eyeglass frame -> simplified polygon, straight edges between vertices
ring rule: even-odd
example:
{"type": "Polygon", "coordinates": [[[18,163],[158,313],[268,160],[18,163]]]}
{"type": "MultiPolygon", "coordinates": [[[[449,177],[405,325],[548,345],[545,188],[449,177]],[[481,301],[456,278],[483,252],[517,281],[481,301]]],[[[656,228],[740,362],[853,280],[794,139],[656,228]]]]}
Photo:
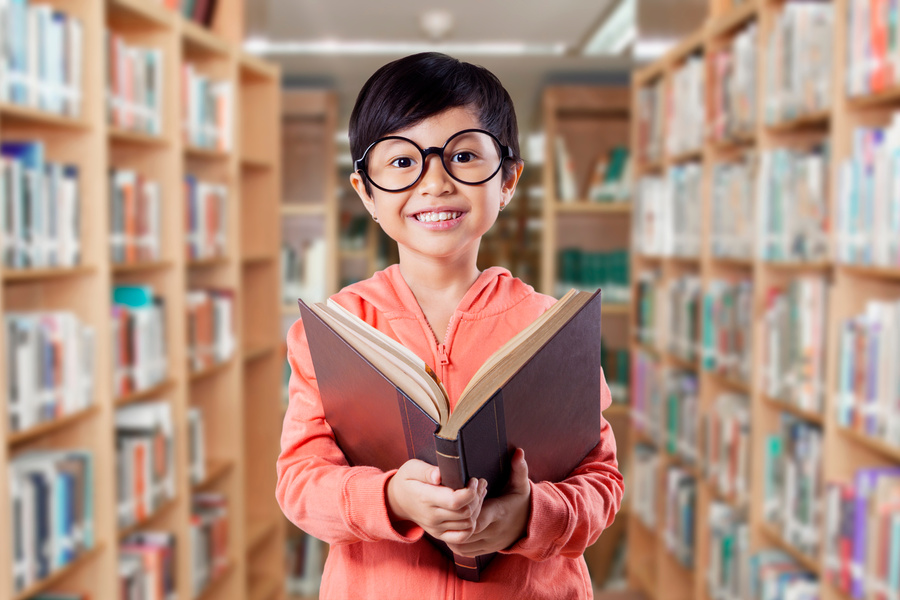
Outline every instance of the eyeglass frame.
{"type": "Polygon", "coordinates": [[[475,128],[460,130],[448,138],[442,147],[433,146],[423,150],[416,142],[402,136],[388,136],[380,138],[368,146],[360,159],[354,160],[354,172],[361,172],[367,181],[380,190],[390,193],[399,193],[410,189],[418,184],[425,172],[425,166],[428,156],[434,154],[438,156],[441,164],[447,174],[454,180],[465,185],[475,186],[483,184],[495,177],[502,169],[504,160],[516,158],[510,147],[501,143],[497,136],[486,130],[475,128]],[[478,182],[469,182],[463,181],[451,173],[444,162],[444,151],[447,145],[455,138],[463,134],[476,132],[487,134],[496,142],[500,150],[500,160],[497,168],[490,176],[478,182]],[[415,180],[407,186],[399,189],[387,189],[377,184],[369,174],[365,162],[370,150],[380,142],[393,139],[405,141],[410,143],[420,152],[422,160],[422,166],[419,174],[415,180]]]}

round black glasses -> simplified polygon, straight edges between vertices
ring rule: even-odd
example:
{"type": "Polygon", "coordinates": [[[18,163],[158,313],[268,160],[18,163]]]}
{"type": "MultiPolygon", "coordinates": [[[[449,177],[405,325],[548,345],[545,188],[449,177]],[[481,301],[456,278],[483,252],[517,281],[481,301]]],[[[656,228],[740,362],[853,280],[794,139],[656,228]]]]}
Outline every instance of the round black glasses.
{"type": "Polygon", "coordinates": [[[422,176],[427,157],[432,154],[438,155],[445,170],[454,180],[467,185],[480,185],[494,177],[500,170],[504,159],[513,157],[512,149],[502,144],[492,133],[479,129],[469,129],[458,132],[449,138],[441,148],[435,147],[423,149],[414,142],[401,136],[389,136],[379,139],[368,147],[361,158],[354,162],[354,170],[361,173],[378,189],[388,192],[402,192],[416,185],[422,176]]]}

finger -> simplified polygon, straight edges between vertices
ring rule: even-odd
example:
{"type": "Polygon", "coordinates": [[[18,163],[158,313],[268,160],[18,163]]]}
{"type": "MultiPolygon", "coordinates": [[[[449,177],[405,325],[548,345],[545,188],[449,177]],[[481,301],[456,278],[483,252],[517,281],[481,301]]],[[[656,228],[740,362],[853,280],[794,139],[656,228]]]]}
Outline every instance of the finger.
{"type": "Polygon", "coordinates": [[[431,534],[438,539],[442,540],[450,546],[465,544],[469,539],[471,535],[471,530],[448,530],[437,535],[431,534]]]}
{"type": "Polygon", "coordinates": [[[437,467],[416,459],[413,459],[406,462],[401,468],[403,472],[402,476],[406,478],[433,485],[440,485],[440,471],[437,467]]]}
{"type": "Polygon", "coordinates": [[[516,493],[524,493],[529,485],[528,480],[528,467],[525,458],[525,454],[523,448],[517,448],[512,459],[512,470],[510,478],[509,487],[510,491],[516,493]]]}
{"type": "Polygon", "coordinates": [[[478,485],[477,480],[472,479],[467,487],[456,490],[452,490],[444,487],[437,489],[435,495],[436,501],[440,507],[453,511],[461,510],[474,503],[480,504],[481,496],[478,491],[478,485]]]}

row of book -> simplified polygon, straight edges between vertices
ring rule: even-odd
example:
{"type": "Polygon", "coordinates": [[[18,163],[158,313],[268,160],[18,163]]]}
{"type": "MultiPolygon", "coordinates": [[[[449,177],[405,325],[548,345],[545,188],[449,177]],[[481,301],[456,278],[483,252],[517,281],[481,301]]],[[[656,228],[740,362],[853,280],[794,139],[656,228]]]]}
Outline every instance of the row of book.
{"type": "Polygon", "coordinates": [[[194,373],[224,362],[231,358],[236,350],[234,299],[234,291],[223,289],[200,289],[189,291],[187,295],[187,336],[189,369],[194,373]]]}
{"type": "Polygon", "coordinates": [[[673,355],[687,362],[697,364],[701,354],[701,314],[702,294],[700,278],[695,275],[685,275],[664,283],[662,292],[667,304],[666,309],[659,314],[664,317],[662,326],[668,337],[660,347],[665,348],[673,355]]]}
{"type": "Polygon", "coordinates": [[[793,557],[781,550],[767,549],[756,553],[750,557],[749,565],[750,573],[750,588],[748,597],[754,600],[817,600],[821,597],[819,581],[814,575],[799,565],[793,557]]]}
{"type": "Polygon", "coordinates": [[[838,345],[838,377],[836,397],[837,424],[896,447],[900,447],[900,371],[896,368],[900,346],[900,301],[869,300],[863,313],[844,320],[841,324],[838,345]]]}
{"type": "Polygon", "coordinates": [[[301,597],[316,597],[319,592],[327,548],[324,542],[308,534],[301,532],[299,535],[287,537],[286,546],[286,567],[287,574],[286,590],[288,594],[301,597]]]}
{"type": "Polygon", "coordinates": [[[663,525],[662,536],[667,549],[681,565],[687,568],[692,568],[695,560],[696,534],[695,529],[697,516],[696,511],[697,483],[696,479],[688,470],[676,465],[671,465],[665,470],[665,488],[664,506],[665,520],[663,525]]]}
{"type": "MultiPolygon", "coordinates": [[[[830,3],[804,2],[789,2],[778,12],[770,35],[764,48],[766,66],[764,113],[766,123],[775,124],[822,112],[830,108],[832,100],[832,55],[834,28],[834,5],[830,3]]],[[[754,99],[756,87],[751,87],[747,96],[754,99]]]]}
{"type": "Polygon", "coordinates": [[[227,251],[228,209],[228,189],[226,185],[202,181],[190,175],[185,178],[184,189],[187,231],[186,248],[186,259],[191,260],[207,259],[226,256],[227,251]]]}
{"type": "Polygon", "coordinates": [[[231,81],[213,78],[203,73],[194,65],[188,62],[182,66],[183,118],[183,135],[185,143],[192,147],[222,151],[230,151],[233,144],[234,113],[233,86],[231,81]]]}
{"type": "Polygon", "coordinates": [[[851,97],[875,93],[893,87],[899,82],[900,70],[897,63],[897,38],[899,25],[895,16],[895,9],[890,2],[883,0],[848,0],[847,5],[847,13],[841,17],[846,19],[846,73],[844,94],[851,97]]]}
{"type": "Polygon", "coordinates": [[[630,295],[629,284],[630,263],[627,250],[589,252],[576,247],[571,247],[558,250],[558,290],[562,295],[572,288],[590,291],[602,288],[604,302],[615,303],[627,302],[630,295]]]}
{"type": "Polygon", "coordinates": [[[206,493],[193,493],[192,500],[190,535],[192,586],[193,596],[198,597],[207,587],[212,582],[228,568],[230,562],[228,550],[229,546],[228,507],[227,497],[222,494],[210,492],[206,493]]]}
{"type": "Polygon", "coordinates": [[[738,506],[744,506],[749,498],[750,486],[751,451],[750,429],[751,425],[750,402],[746,395],[734,393],[723,393],[716,398],[710,410],[702,415],[703,462],[704,474],[712,484],[720,496],[728,499],[738,506]]]}
{"type": "Polygon", "coordinates": [[[15,592],[20,592],[72,562],[95,545],[94,464],[92,453],[74,449],[61,451],[31,451],[15,455],[9,463],[13,564],[13,587],[15,592]]]}
{"type": "Polygon", "coordinates": [[[135,170],[113,168],[109,174],[110,216],[110,246],[111,260],[113,264],[128,264],[159,260],[161,247],[161,188],[158,182],[150,179],[135,170]]]}
{"type": "Polygon", "coordinates": [[[630,509],[643,524],[650,530],[655,530],[658,518],[657,511],[657,506],[659,480],[660,454],[652,446],[645,444],[639,444],[634,447],[634,453],[630,469],[630,476],[625,481],[628,488],[626,494],[629,499],[630,509]]]}
{"type": "Polygon", "coordinates": [[[640,179],[637,184],[633,218],[632,244],[634,248],[647,255],[658,256],[699,257],[701,243],[700,220],[695,217],[701,210],[702,168],[700,163],[692,162],[670,168],[665,177],[648,176],[640,179]]]}
{"type": "Polygon", "coordinates": [[[165,333],[166,329],[165,306],[164,298],[156,294],[151,286],[141,285],[115,286],[112,293],[113,389],[117,396],[123,396],[148,389],[163,382],[168,376],[169,367],[165,333]]]}
{"type": "Polygon", "coordinates": [[[763,372],[762,384],[765,395],[809,412],[821,414],[824,406],[824,379],[826,354],[827,284],[824,278],[819,276],[802,276],[794,279],[786,286],[771,286],[765,296],[764,316],[762,320],[761,361],[763,372]]]}
{"type": "Polygon", "coordinates": [[[824,548],[824,578],[849,597],[856,599],[881,598],[894,598],[900,595],[900,466],[863,468],[856,471],[851,481],[830,482],[825,485],[824,548]]]}
{"type": "Polygon", "coordinates": [[[119,408],[115,413],[118,523],[120,528],[125,528],[146,519],[168,502],[175,498],[176,488],[174,429],[170,402],[165,401],[149,401],[119,408]]]}
{"type": "Polygon", "coordinates": [[[717,600],[751,599],[750,588],[751,584],[749,530],[745,511],[735,509],[723,502],[714,501],[709,504],[708,519],[708,559],[706,577],[706,585],[709,598],[717,600]]]}
{"type": "Polygon", "coordinates": [[[610,347],[606,340],[601,339],[601,363],[608,386],[610,390],[613,402],[626,404],[628,400],[628,393],[630,373],[630,350],[621,348],[610,347]]]}
{"type": "Polygon", "coordinates": [[[750,381],[752,361],[751,347],[753,323],[753,288],[751,280],[729,281],[716,279],[709,282],[704,294],[701,319],[702,343],[702,369],[724,375],[741,382],[750,381]]]}
{"type": "Polygon", "coordinates": [[[740,260],[752,260],[755,236],[754,223],[754,208],[756,204],[755,188],[758,175],[758,160],[752,152],[746,152],[735,159],[716,163],[712,166],[711,197],[710,250],[713,257],[740,260]]]}
{"type": "Polygon", "coordinates": [[[709,137],[715,142],[726,143],[743,139],[755,133],[758,112],[756,98],[757,80],[758,28],[756,22],[751,22],[734,36],[728,44],[712,52],[710,58],[711,81],[709,86],[711,127],[709,137]]]}
{"type": "Polygon", "coordinates": [[[663,144],[664,122],[666,103],[664,96],[664,79],[660,77],[646,86],[638,87],[637,94],[638,111],[636,117],[638,121],[637,128],[637,153],[642,163],[649,164],[662,162],[664,149],[663,144]]]}
{"type": "Polygon", "coordinates": [[[76,166],[46,161],[44,143],[32,141],[5,141],[0,146],[0,239],[2,243],[3,266],[10,269],[31,268],[66,267],[77,265],[81,257],[79,171],[76,166]]]}
{"type": "Polygon", "coordinates": [[[162,134],[163,64],[163,55],[161,49],[129,45],[124,36],[106,29],[105,34],[106,85],[107,91],[107,122],[113,127],[157,136],[162,134]]]}
{"type": "Polygon", "coordinates": [[[84,323],[73,312],[59,311],[6,311],[4,315],[4,337],[6,346],[7,402],[11,433],[23,431],[53,420],[82,411],[94,403],[95,366],[94,361],[96,341],[94,328],[84,323]]]}
{"type": "Polygon", "coordinates": [[[118,568],[119,596],[120,600],[176,600],[176,582],[175,575],[177,567],[176,538],[172,532],[155,530],[137,532],[129,535],[120,543],[118,568]]]}
{"type": "Polygon", "coordinates": [[[763,519],[781,533],[786,542],[803,554],[816,560],[821,546],[821,529],[824,489],[822,472],[824,436],[821,428],[786,413],[781,413],[778,430],[766,436],[763,477],[763,519]]]}
{"type": "MultiPolygon", "coordinates": [[[[281,238],[294,241],[290,243],[283,243],[281,256],[282,280],[282,294],[285,304],[295,305],[298,298],[302,298],[306,301],[323,301],[327,296],[326,290],[327,248],[326,240],[320,237],[297,241],[297,238],[286,238],[281,238]]],[[[289,223],[284,225],[289,229],[293,226],[289,223]]]]}
{"type": "Polygon", "coordinates": [[[71,117],[79,117],[82,111],[84,30],[80,19],[48,4],[33,2],[29,0],[0,0],[0,39],[5,40],[0,49],[0,102],[8,102],[71,117]]]}
{"type": "Polygon", "coordinates": [[[665,440],[665,421],[663,397],[663,369],[659,360],[639,348],[636,352],[632,364],[632,386],[630,402],[632,426],[634,430],[653,440],[665,440]]]}
{"type": "Polygon", "coordinates": [[[839,188],[836,219],[836,252],[838,262],[889,267],[900,267],[900,196],[897,173],[900,144],[900,113],[894,113],[884,127],[858,127],[853,130],[851,153],[840,165],[839,188]]]}
{"type": "Polygon", "coordinates": [[[664,442],[664,448],[669,456],[677,456],[682,463],[698,465],[700,458],[698,454],[699,416],[700,412],[699,399],[699,383],[695,373],[676,370],[669,370],[664,373],[662,402],[659,407],[651,408],[651,418],[660,419],[665,428],[664,435],[659,439],[664,442]]]}
{"type": "Polygon", "coordinates": [[[703,55],[692,55],[674,70],[668,91],[667,112],[666,150],[671,156],[702,150],[706,127],[705,99],[706,77],[706,67],[703,55]]]}
{"type": "Polygon", "coordinates": [[[216,14],[217,0],[156,0],[158,3],[162,4],[168,8],[177,12],[185,18],[196,22],[207,27],[211,25],[216,14]]]}
{"type": "Polygon", "coordinates": [[[615,146],[595,159],[588,184],[586,197],[581,191],[583,187],[576,176],[574,161],[567,148],[565,138],[558,134],[555,139],[555,148],[557,199],[562,203],[573,203],[586,200],[593,203],[606,203],[627,201],[630,197],[631,167],[630,153],[627,147],[615,146]]]}
{"type": "Polygon", "coordinates": [[[644,270],[638,274],[636,284],[636,304],[637,312],[635,317],[636,335],[639,342],[653,348],[663,348],[668,334],[665,326],[668,322],[665,313],[667,306],[665,292],[663,288],[660,270],[644,270]]]}

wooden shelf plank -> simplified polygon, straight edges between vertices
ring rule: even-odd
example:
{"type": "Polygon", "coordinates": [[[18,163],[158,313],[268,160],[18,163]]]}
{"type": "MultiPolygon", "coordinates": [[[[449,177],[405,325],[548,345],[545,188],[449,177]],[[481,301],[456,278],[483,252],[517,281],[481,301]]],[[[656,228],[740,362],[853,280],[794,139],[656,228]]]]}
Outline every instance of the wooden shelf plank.
{"type": "Polygon", "coordinates": [[[833,263],[826,261],[812,261],[808,262],[798,261],[761,261],[762,266],[778,271],[787,273],[818,272],[822,272],[830,270],[833,266],[833,263]]]}
{"type": "Polygon", "coordinates": [[[729,154],[754,147],[756,143],[756,137],[755,133],[747,133],[747,134],[736,136],[734,138],[723,140],[713,140],[710,142],[713,150],[720,154],[729,154]]]}
{"type": "Polygon", "coordinates": [[[174,13],[163,8],[161,4],[144,0],[107,0],[107,14],[111,20],[129,22],[137,25],[163,27],[172,27],[174,23],[174,13]]]}
{"type": "Polygon", "coordinates": [[[359,260],[368,259],[370,255],[368,249],[362,248],[364,249],[339,249],[339,255],[341,260],[359,260]]]}
{"type": "Polygon", "coordinates": [[[665,358],[674,366],[678,368],[699,372],[700,368],[699,361],[694,362],[688,361],[677,355],[668,351],[665,354],[665,358]]]}
{"type": "Polygon", "coordinates": [[[164,514],[174,507],[178,502],[177,496],[167,500],[153,512],[142,519],[130,525],[119,530],[118,537],[120,542],[132,534],[146,528],[164,514]]]}
{"type": "Polygon", "coordinates": [[[206,471],[204,479],[192,485],[193,491],[199,491],[208,488],[231,472],[234,466],[234,461],[229,459],[208,459],[206,465],[206,471]]]}
{"type": "Polygon", "coordinates": [[[820,426],[824,426],[824,416],[820,414],[805,410],[783,401],[763,395],[764,401],[772,407],[783,412],[786,412],[806,421],[820,426]]]}
{"type": "Polygon", "coordinates": [[[215,597],[212,592],[216,591],[216,590],[221,583],[231,576],[235,568],[235,562],[230,560],[208,583],[207,586],[194,597],[194,600],[204,600],[215,597]]]}
{"type": "Polygon", "coordinates": [[[613,403],[605,410],[603,412],[604,417],[609,417],[630,416],[631,412],[630,406],[626,404],[617,403],[613,403]]]}
{"type": "Polygon", "coordinates": [[[713,371],[704,369],[702,372],[708,374],[724,385],[736,391],[749,396],[751,393],[751,389],[749,384],[728,375],[713,371]]]}
{"type": "Polygon", "coordinates": [[[90,275],[96,273],[96,268],[92,266],[87,265],[82,266],[54,268],[3,269],[2,273],[3,281],[8,284],[16,284],[46,281],[90,275]]]}
{"type": "Polygon", "coordinates": [[[699,269],[701,265],[700,256],[686,256],[670,255],[672,256],[667,256],[663,259],[670,263],[684,266],[690,268],[699,269]]]}
{"type": "Polygon", "coordinates": [[[703,157],[703,153],[702,148],[668,156],[666,160],[670,165],[679,165],[685,163],[702,161],[703,157]]]}
{"type": "Polygon", "coordinates": [[[774,544],[794,558],[801,566],[817,576],[820,575],[820,568],[819,564],[816,560],[801,552],[791,544],[785,540],[777,529],[768,523],[763,523],[759,525],[760,531],[764,533],[774,544]]]}
{"type": "Polygon", "coordinates": [[[894,282],[900,282],[900,267],[886,267],[838,263],[836,267],[838,271],[858,276],[894,282]]]}
{"type": "Polygon", "coordinates": [[[187,144],[184,149],[185,156],[189,159],[195,159],[209,161],[227,161],[231,156],[231,152],[226,150],[205,148],[194,146],[187,144]]]}
{"type": "Polygon", "coordinates": [[[228,265],[231,260],[229,256],[220,256],[218,257],[200,259],[192,259],[187,261],[187,265],[189,269],[204,269],[228,265]]]}
{"type": "Polygon", "coordinates": [[[248,596],[249,600],[272,600],[280,592],[284,585],[283,582],[270,578],[259,576],[254,576],[250,578],[249,587],[249,592],[248,596]]]}
{"type": "Polygon", "coordinates": [[[28,600],[41,593],[46,592],[55,587],[59,582],[85,565],[103,552],[105,548],[105,544],[100,542],[93,548],[84,552],[69,564],[52,573],[46,578],[30,586],[13,597],[13,600],[28,600]]]}
{"type": "Polygon", "coordinates": [[[241,261],[244,266],[255,266],[278,261],[278,257],[279,256],[265,253],[255,253],[242,256],[241,261]]]}
{"type": "Polygon", "coordinates": [[[119,407],[150,399],[154,399],[158,396],[162,396],[168,393],[175,385],[174,379],[170,378],[152,387],[145,390],[138,391],[116,398],[115,405],[119,407]]]}
{"type": "Polygon", "coordinates": [[[110,126],[108,130],[108,135],[110,142],[154,148],[166,148],[170,146],[169,140],[159,135],[150,134],[142,132],[132,131],[110,126]]]}
{"type": "Polygon", "coordinates": [[[852,440],[856,443],[884,457],[897,463],[900,463],[900,447],[894,446],[882,441],[849,428],[841,426],[837,426],[837,430],[844,436],[852,440]]]}
{"type": "Polygon", "coordinates": [[[273,65],[262,60],[255,56],[241,51],[239,58],[239,65],[243,76],[253,79],[269,81],[278,87],[281,83],[277,81],[278,72],[278,68],[273,65]]]}
{"type": "Polygon", "coordinates": [[[38,109],[4,102],[0,102],[0,118],[4,122],[4,126],[8,123],[22,125],[35,125],[65,130],[80,131],[89,129],[90,125],[84,117],[75,118],[59,115],[38,109]]]}
{"type": "Polygon", "coordinates": [[[631,306],[629,303],[621,302],[610,302],[612,303],[602,305],[602,313],[605,315],[622,315],[627,316],[631,314],[631,306]]]}
{"type": "Polygon", "coordinates": [[[278,344],[268,343],[249,345],[244,348],[243,355],[243,361],[248,362],[253,361],[263,357],[277,350],[278,344]]]}
{"type": "Polygon", "coordinates": [[[736,6],[728,12],[720,17],[713,20],[710,29],[710,37],[720,37],[731,33],[747,24],[758,17],[758,3],[751,1],[736,6]]]}
{"type": "Polygon", "coordinates": [[[739,258],[723,257],[711,256],[712,263],[716,265],[729,268],[744,269],[752,269],[754,265],[754,260],[751,258],[739,258]]]}
{"type": "Polygon", "coordinates": [[[203,380],[228,369],[234,363],[234,359],[233,357],[221,362],[213,365],[199,371],[191,371],[189,367],[191,384],[203,380]]]}
{"type": "Polygon", "coordinates": [[[769,124],[765,125],[767,130],[774,133],[787,133],[822,128],[829,128],[831,115],[829,110],[801,116],[781,122],[769,124]]]}
{"type": "Polygon", "coordinates": [[[229,57],[231,53],[231,48],[228,43],[220,39],[209,30],[189,19],[180,18],[183,47],[191,53],[195,53],[219,57],[224,59],[229,57]]]}
{"type": "Polygon", "coordinates": [[[852,97],[848,98],[847,104],[850,109],[866,109],[875,108],[892,105],[900,102],[900,86],[894,86],[884,90],[870,94],[852,97]]]}
{"type": "Polygon", "coordinates": [[[241,157],[241,168],[248,170],[266,170],[274,167],[274,161],[261,157],[254,157],[245,155],[241,157]]]}
{"type": "Polygon", "coordinates": [[[322,204],[283,204],[280,206],[282,215],[311,216],[324,216],[326,212],[326,207],[322,204]]]}
{"type": "Polygon", "coordinates": [[[250,521],[247,525],[247,533],[246,538],[247,542],[246,553],[253,554],[260,545],[268,538],[275,533],[279,519],[274,519],[250,521]]]}
{"type": "Polygon", "coordinates": [[[95,404],[85,409],[69,415],[65,415],[57,419],[37,425],[24,431],[9,433],[7,441],[8,447],[12,449],[65,429],[75,424],[83,421],[93,416],[99,412],[99,407],[95,404]]]}
{"type": "Polygon", "coordinates": [[[611,215],[631,215],[632,211],[632,204],[630,201],[626,202],[595,202],[587,200],[580,200],[568,203],[556,202],[553,205],[554,210],[561,214],[588,214],[611,215]]]}
{"type": "Polygon", "coordinates": [[[140,274],[150,272],[169,269],[175,266],[174,261],[168,260],[161,260],[157,261],[151,261],[128,263],[112,264],[112,272],[114,276],[123,275],[140,274]]]}

